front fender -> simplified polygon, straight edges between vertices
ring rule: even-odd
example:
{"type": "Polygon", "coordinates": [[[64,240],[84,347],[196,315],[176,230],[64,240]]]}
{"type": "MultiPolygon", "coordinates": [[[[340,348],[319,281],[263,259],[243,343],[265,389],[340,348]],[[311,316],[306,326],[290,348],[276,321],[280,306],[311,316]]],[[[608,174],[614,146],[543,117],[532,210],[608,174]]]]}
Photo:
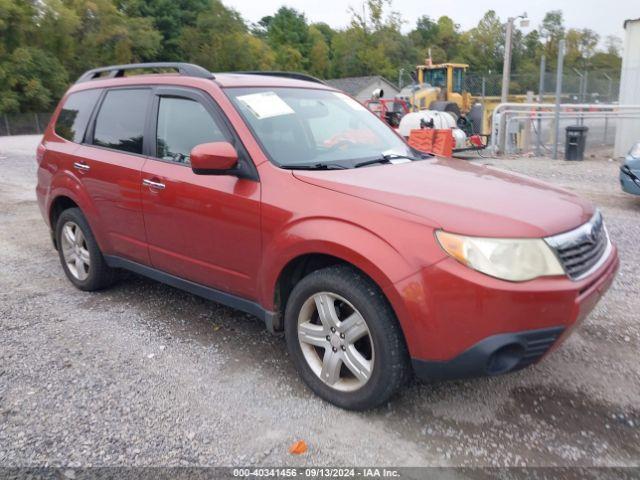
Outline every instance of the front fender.
{"type": "Polygon", "coordinates": [[[265,242],[262,265],[258,280],[261,304],[270,310],[274,309],[274,293],[279,276],[287,264],[297,257],[309,254],[322,254],[334,256],[357,267],[375,281],[378,286],[382,289],[410,275],[416,271],[394,247],[375,233],[360,226],[346,221],[329,218],[308,218],[287,225],[265,242]],[[356,251],[352,246],[358,246],[356,251]]]}

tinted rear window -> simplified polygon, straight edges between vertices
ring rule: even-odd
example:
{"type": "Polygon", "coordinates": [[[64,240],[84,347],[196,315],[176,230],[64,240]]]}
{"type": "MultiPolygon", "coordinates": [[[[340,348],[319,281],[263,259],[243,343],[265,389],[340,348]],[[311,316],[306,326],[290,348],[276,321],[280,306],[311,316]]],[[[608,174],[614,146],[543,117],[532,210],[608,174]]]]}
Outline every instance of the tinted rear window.
{"type": "Polygon", "coordinates": [[[90,116],[101,91],[97,89],[93,89],[70,94],[65,102],[55,125],[55,132],[63,138],[78,143],[82,142],[90,116]]]}
{"type": "Polygon", "coordinates": [[[150,97],[150,90],[137,89],[129,90],[112,90],[107,92],[96,119],[93,143],[99,146],[135,153],[142,153],[144,131],[147,108],[150,97]]]}

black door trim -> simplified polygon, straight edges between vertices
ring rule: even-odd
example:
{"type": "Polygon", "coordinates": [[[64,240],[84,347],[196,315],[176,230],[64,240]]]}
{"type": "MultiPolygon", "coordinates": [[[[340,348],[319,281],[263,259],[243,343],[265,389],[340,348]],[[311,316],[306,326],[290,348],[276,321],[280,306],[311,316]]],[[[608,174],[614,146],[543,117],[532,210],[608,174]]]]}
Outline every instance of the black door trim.
{"type": "Polygon", "coordinates": [[[207,299],[253,315],[264,321],[267,328],[270,332],[274,332],[275,323],[277,314],[264,308],[256,302],[206,286],[181,278],[154,268],[117,256],[104,255],[107,264],[113,268],[119,268],[131,271],[168,285],[207,299]]]}

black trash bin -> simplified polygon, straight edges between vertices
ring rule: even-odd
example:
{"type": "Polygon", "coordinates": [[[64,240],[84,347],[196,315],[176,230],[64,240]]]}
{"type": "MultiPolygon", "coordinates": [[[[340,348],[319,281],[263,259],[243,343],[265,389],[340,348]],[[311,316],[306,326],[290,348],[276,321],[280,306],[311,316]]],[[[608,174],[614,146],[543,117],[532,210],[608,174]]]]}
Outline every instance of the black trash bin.
{"type": "Polygon", "coordinates": [[[565,158],[565,160],[583,160],[586,142],[588,127],[581,125],[566,126],[565,158]]]}

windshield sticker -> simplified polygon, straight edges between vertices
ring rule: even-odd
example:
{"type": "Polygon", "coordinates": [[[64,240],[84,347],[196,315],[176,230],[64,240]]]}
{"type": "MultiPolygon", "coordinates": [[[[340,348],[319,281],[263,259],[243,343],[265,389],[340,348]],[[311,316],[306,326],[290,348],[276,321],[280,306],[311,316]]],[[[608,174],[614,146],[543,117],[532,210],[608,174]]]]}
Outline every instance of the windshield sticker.
{"type": "Polygon", "coordinates": [[[359,111],[367,111],[366,107],[357,101],[346,95],[338,92],[332,92],[333,94],[344,102],[348,105],[354,110],[359,111]]]}
{"type": "Polygon", "coordinates": [[[252,113],[257,119],[262,119],[291,114],[295,113],[293,109],[274,92],[262,92],[258,93],[252,94],[237,97],[252,113]]]}

